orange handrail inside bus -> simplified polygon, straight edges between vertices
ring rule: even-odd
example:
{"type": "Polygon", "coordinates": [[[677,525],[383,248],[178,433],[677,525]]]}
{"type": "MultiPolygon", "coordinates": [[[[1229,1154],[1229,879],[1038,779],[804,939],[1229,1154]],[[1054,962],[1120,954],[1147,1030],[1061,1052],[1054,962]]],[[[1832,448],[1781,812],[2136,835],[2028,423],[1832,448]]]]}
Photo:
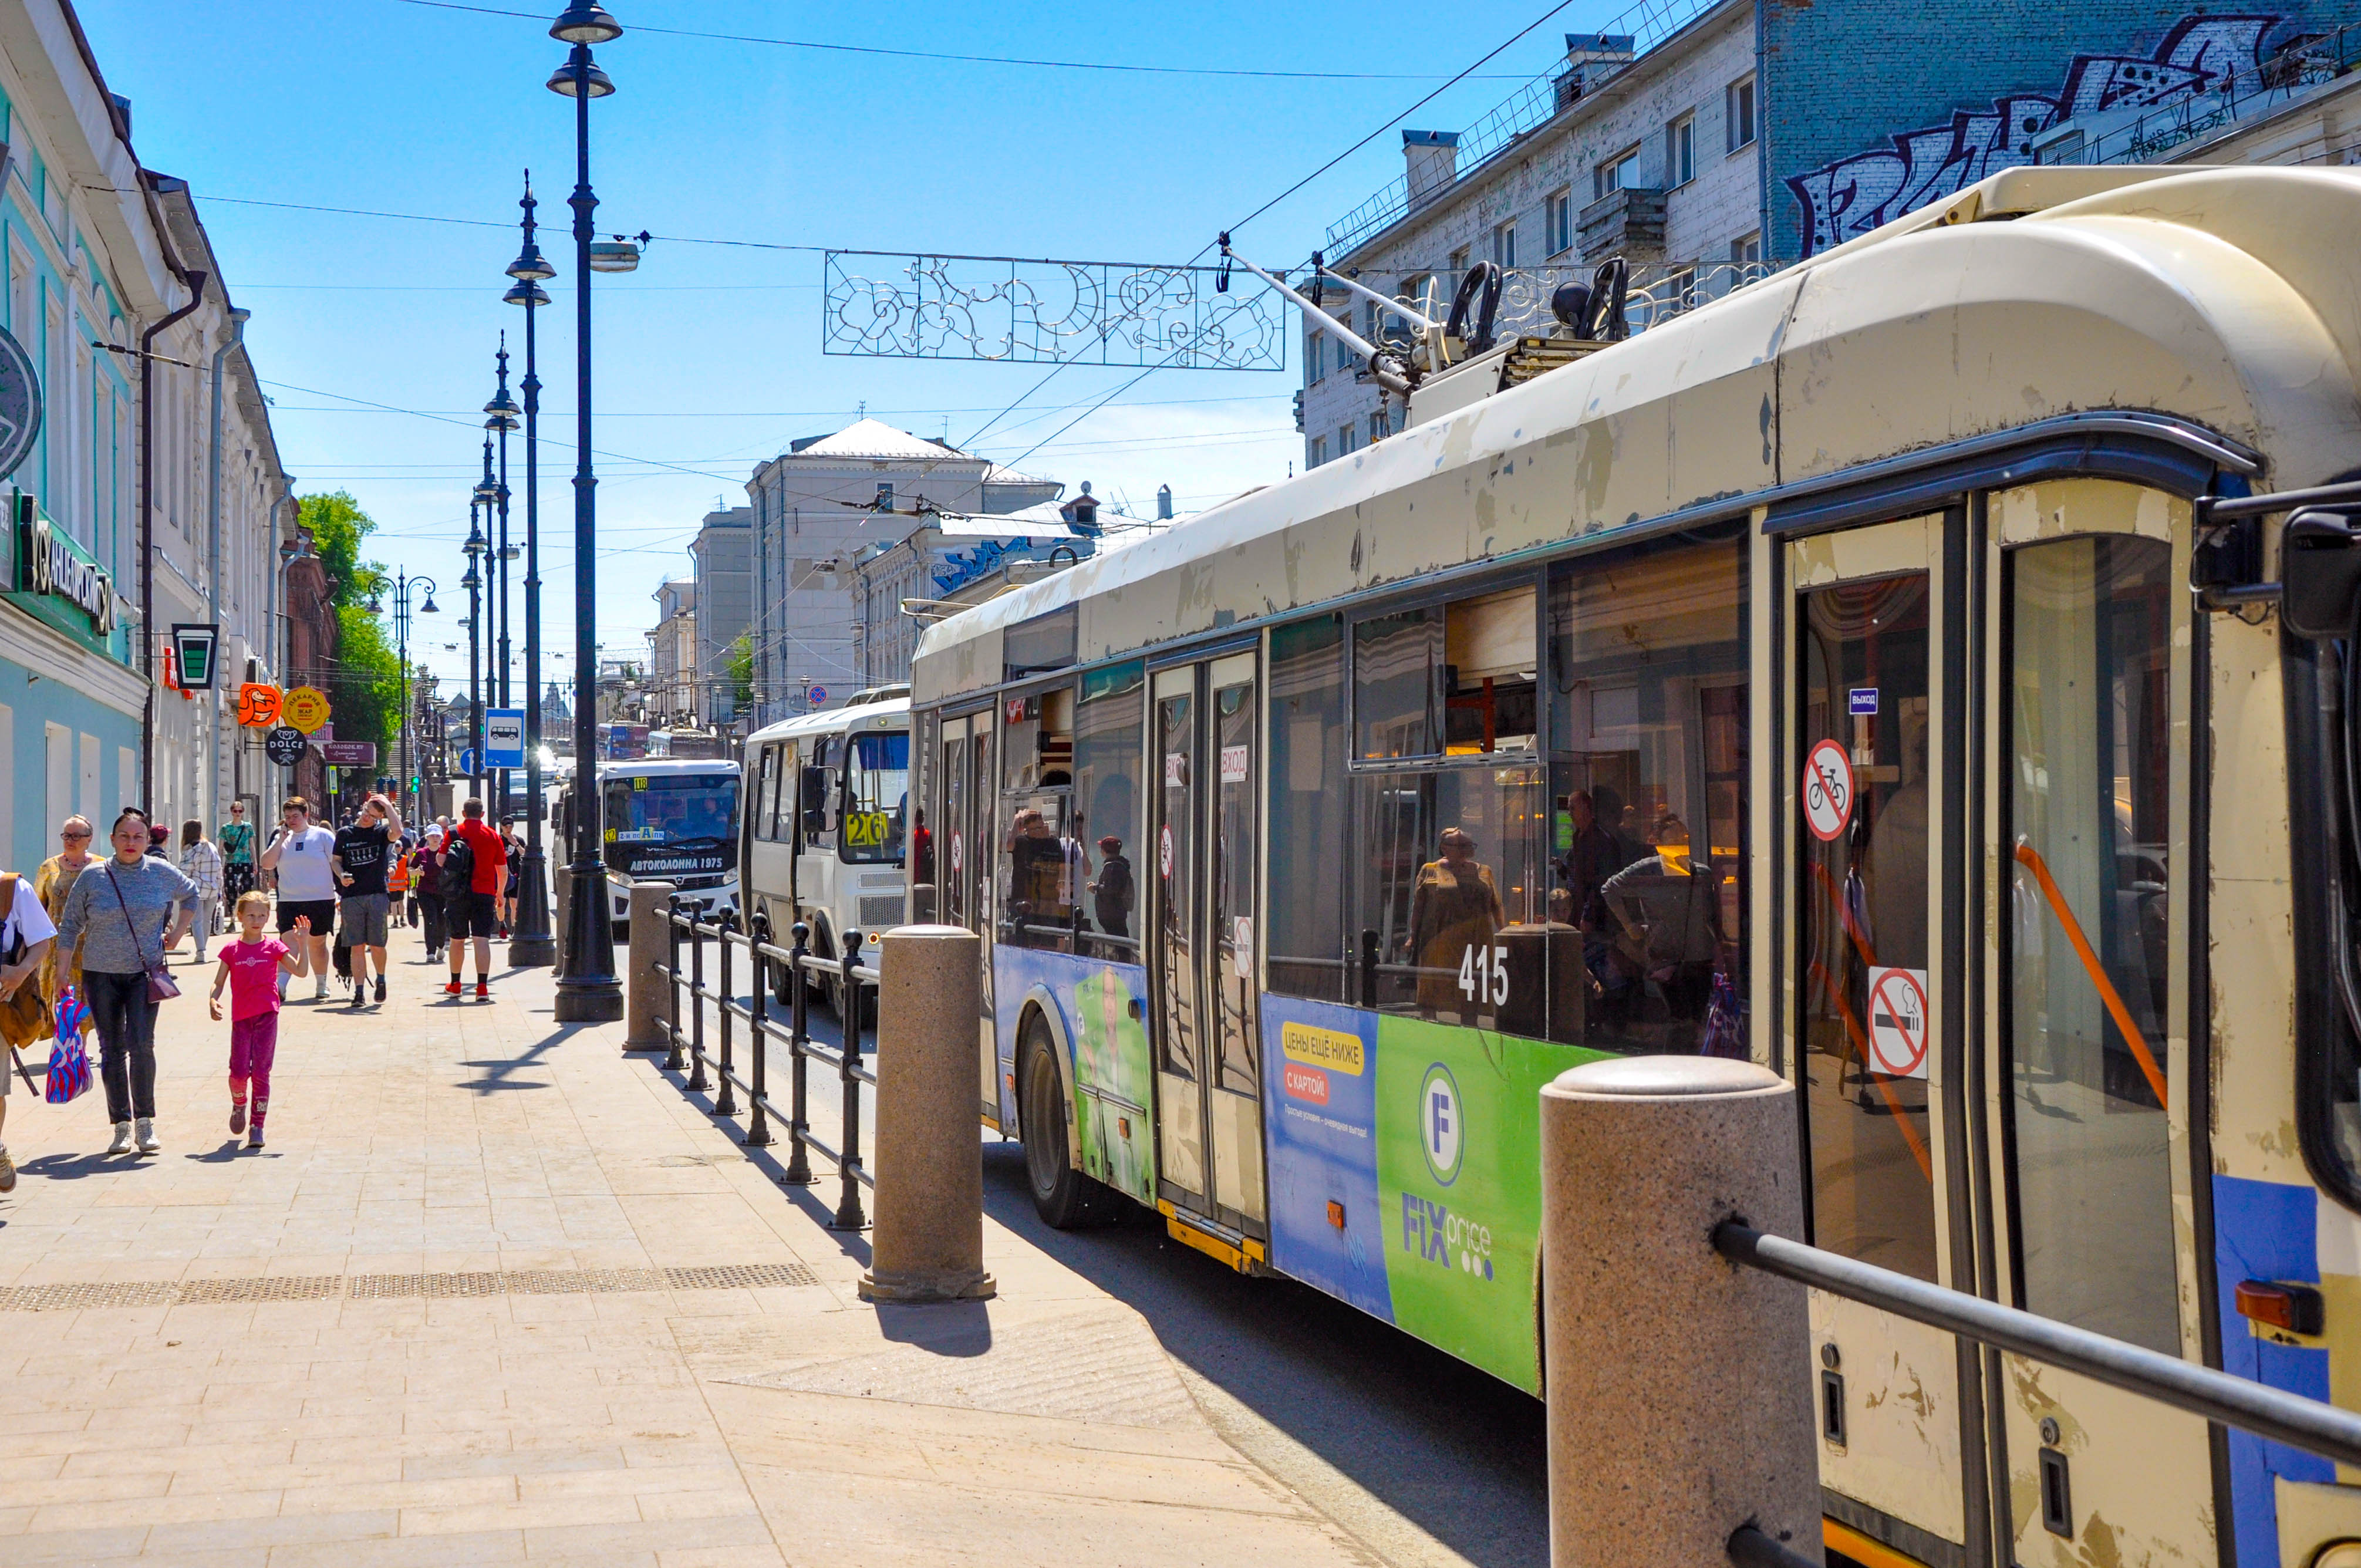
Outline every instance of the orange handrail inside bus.
{"type": "Polygon", "coordinates": [[[2021,839],[2015,850],[2015,858],[2031,871],[2106,1008],[2131,1047],[2140,1068],[2161,1107],[2169,1104],[2165,1076],[2114,985],[2108,977],[2076,916],[2068,905],[2039,853],[2021,839]]]}

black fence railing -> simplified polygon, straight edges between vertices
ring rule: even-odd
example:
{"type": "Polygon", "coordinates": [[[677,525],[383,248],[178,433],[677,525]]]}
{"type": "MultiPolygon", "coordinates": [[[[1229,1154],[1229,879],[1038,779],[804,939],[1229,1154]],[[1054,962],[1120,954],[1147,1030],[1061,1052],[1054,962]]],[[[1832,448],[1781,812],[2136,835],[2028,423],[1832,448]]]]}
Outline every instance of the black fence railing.
{"type": "Polygon", "coordinates": [[[877,969],[862,965],[863,936],[857,930],[844,933],[840,956],[831,959],[810,953],[808,927],[800,922],[792,927],[790,948],[774,945],[765,917],[757,913],[751,929],[741,929],[734,911],[700,921],[675,896],[666,910],[667,955],[657,970],[664,976],[669,1003],[662,1025],[669,1047],[664,1068],[688,1073],[687,1091],[715,1093],[713,1114],[723,1117],[748,1116],[743,1145],[761,1148],[775,1143],[773,1123],[785,1126],[790,1152],[782,1182],[812,1185],[814,1154],[834,1166],[842,1185],[831,1228],[858,1231],[867,1225],[861,1189],[875,1185],[862,1156],[862,1091],[876,1088],[875,1072],[862,1063],[862,1035],[876,1019],[877,969]],[[837,1147],[811,1131],[809,1065],[816,1061],[837,1073],[842,1113],[837,1147]],[[816,981],[832,985],[842,1034],[840,1046],[814,1041],[808,1028],[810,992],[816,981]],[[773,1045],[785,1047],[789,1093],[784,1109],[771,1097],[770,1071],[773,1045]],[[774,973],[785,974],[787,1022],[781,1023],[771,981],[774,973]],[[734,983],[737,955],[743,955],[750,996],[740,1002],[734,983]],[[707,983],[708,943],[717,959],[713,986],[707,983]],[[714,1049],[708,1049],[708,1014],[715,1019],[714,1049]]]}

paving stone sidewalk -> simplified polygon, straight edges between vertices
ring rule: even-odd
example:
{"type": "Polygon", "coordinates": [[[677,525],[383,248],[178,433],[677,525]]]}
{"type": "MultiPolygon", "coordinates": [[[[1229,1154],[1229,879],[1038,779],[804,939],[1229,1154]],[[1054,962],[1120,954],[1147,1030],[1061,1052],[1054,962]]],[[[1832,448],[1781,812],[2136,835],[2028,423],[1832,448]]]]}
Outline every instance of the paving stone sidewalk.
{"type": "Polygon", "coordinates": [[[1137,1313],[987,1220],[986,1251],[1002,1297],[973,1307],[874,1310],[855,1296],[866,1245],[826,1230],[827,1193],[785,1190],[647,1058],[620,1052],[620,1026],[559,1028],[545,973],[501,977],[489,1003],[445,1000],[412,932],[395,932],[392,998],[382,1006],[291,1005],[282,1023],[266,1151],[247,1152],[227,1133],[226,1027],[204,1017],[205,972],[188,969],[159,1028],[159,1157],[109,1158],[102,1093],[52,1108],[16,1087],[5,1132],[22,1179],[0,1208],[0,1563],[148,1561],[187,1565],[661,1564],[1214,1564],[1282,1561],[1296,1568],[1375,1561],[1355,1539],[1219,1437],[1137,1313]]]}

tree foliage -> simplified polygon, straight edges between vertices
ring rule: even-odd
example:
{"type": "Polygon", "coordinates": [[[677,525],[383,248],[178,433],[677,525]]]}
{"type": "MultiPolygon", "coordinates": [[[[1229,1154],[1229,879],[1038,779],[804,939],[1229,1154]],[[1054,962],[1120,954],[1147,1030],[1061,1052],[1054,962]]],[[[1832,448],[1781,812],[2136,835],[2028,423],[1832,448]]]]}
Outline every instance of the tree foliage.
{"type": "Polygon", "coordinates": [[[389,575],[381,562],[361,560],[361,546],[377,525],[347,492],[302,497],[300,511],[320,557],[338,623],[335,664],[330,695],[337,740],[377,742],[384,763],[393,762],[383,749],[399,735],[401,695],[401,664],[386,626],[368,607],[376,585],[389,575]]]}
{"type": "Polygon", "coordinates": [[[727,655],[726,667],[734,703],[740,708],[751,707],[753,699],[753,651],[751,634],[742,634],[730,644],[727,655]]]}

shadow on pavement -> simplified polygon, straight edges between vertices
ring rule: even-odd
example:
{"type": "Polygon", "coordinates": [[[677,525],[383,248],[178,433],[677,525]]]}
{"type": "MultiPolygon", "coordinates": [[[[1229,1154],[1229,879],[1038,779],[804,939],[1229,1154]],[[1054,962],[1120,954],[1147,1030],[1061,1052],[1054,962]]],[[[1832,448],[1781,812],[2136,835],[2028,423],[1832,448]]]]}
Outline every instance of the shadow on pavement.
{"type": "Polygon", "coordinates": [[[1126,1204],[1125,1220],[1103,1228],[1059,1233],[1041,1223],[1031,1203],[1020,1144],[987,1139],[983,1149],[986,1209],[998,1222],[1143,1314],[1170,1354],[1451,1549],[1485,1568],[1541,1568],[1548,1563],[1545,1435],[1540,1401],[1345,1304],[1290,1280],[1246,1277],[1168,1238],[1159,1216],[1126,1204]]]}
{"type": "Polygon", "coordinates": [[[979,1300],[917,1306],[877,1303],[874,1308],[883,1338],[942,1356],[962,1358],[984,1355],[991,1350],[994,1339],[986,1303],[979,1300]]]}

